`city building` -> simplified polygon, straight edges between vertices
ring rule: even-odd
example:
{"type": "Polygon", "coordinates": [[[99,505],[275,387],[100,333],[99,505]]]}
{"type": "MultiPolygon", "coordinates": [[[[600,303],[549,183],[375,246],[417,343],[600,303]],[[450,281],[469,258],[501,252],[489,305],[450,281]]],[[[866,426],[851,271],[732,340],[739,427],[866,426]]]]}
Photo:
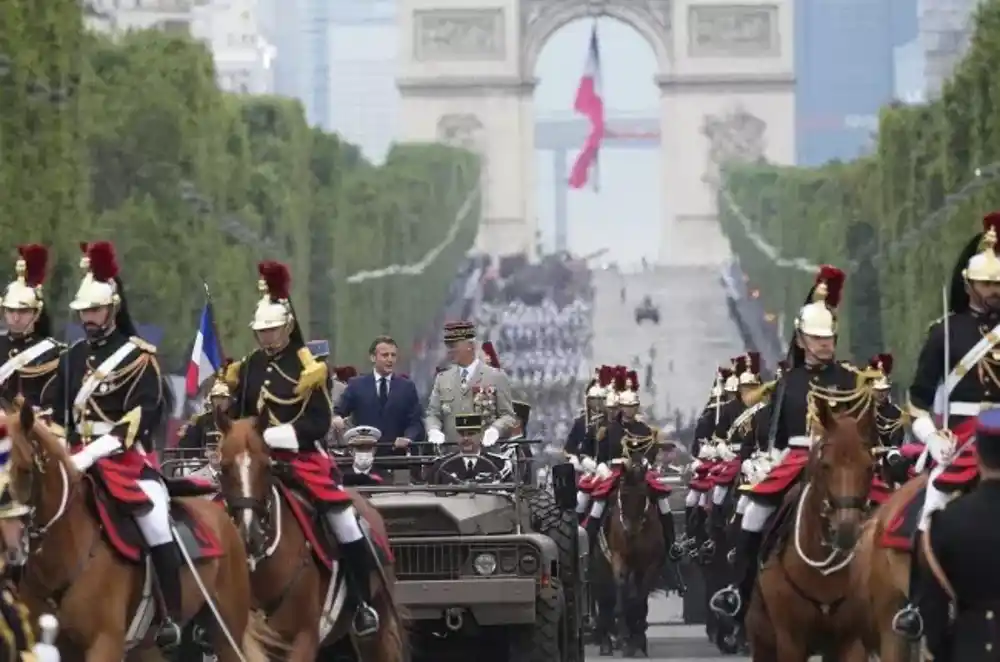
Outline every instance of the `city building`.
{"type": "Polygon", "coordinates": [[[84,4],[87,26],[94,30],[109,33],[120,33],[132,30],[152,29],[175,30],[186,33],[190,31],[193,8],[206,4],[211,0],[87,0],[84,4]]]}
{"type": "Polygon", "coordinates": [[[927,97],[933,98],[938,95],[945,80],[949,77],[968,48],[973,28],[972,17],[979,0],[918,0],[917,13],[919,41],[923,55],[927,97]]]}
{"type": "Polygon", "coordinates": [[[272,63],[276,55],[276,48],[268,42],[263,33],[264,19],[261,0],[213,0],[193,8],[191,34],[207,44],[213,55],[218,83],[221,89],[232,93],[249,94],[268,94],[273,93],[275,85],[272,63]]]}
{"type": "Polygon", "coordinates": [[[916,0],[797,0],[796,11],[797,143],[799,165],[818,165],[835,159],[848,160],[856,158],[871,148],[873,133],[877,130],[879,108],[893,100],[896,92],[896,48],[913,40],[917,32],[916,0]]]}

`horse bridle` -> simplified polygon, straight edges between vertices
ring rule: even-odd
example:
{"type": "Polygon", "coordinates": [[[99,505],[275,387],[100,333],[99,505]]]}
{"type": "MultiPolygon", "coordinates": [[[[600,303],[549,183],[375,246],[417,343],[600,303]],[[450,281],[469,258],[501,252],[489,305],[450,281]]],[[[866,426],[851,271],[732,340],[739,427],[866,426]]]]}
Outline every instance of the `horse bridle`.
{"type": "MultiPolygon", "coordinates": [[[[625,518],[622,496],[624,484],[620,484],[616,492],[616,499],[618,514],[618,518],[623,530],[626,534],[631,533],[629,522],[625,518]]],[[[650,497],[646,489],[643,494],[644,503],[643,504],[642,514],[638,522],[640,529],[644,526],[649,508],[650,501],[650,497]]],[[[631,458],[626,458],[623,464],[627,471],[632,469],[636,462],[631,458]]],[[[637,464],[641,468],[648,465],[646,458],[642,456],[637,464]]],[[[636,486],[628,486],[640,489],[643,487],[641,484],[636,486]]]]}
{"type": "Polygon", "coordinates": [[[39,526],[36,520],[37,510],[43,496],[41,485],[42,481],[36,478],[47,474],[44,462],[47,457],[45,452],[39,445],[37,441],[28,437],[32,453],[32,470],[29,476],[30,485],[29,490],[29,503],[25,504],[28,509],[25,528],[27,552],[31,552],[31,542],[37,541],[40,549],[41,542],[54,525],[60,521],[67,511],[72,494],[68,471],[63,462],[57,462],[59,468],[61,481],[61,490],[60,503],[53,516],[39,526]]]}

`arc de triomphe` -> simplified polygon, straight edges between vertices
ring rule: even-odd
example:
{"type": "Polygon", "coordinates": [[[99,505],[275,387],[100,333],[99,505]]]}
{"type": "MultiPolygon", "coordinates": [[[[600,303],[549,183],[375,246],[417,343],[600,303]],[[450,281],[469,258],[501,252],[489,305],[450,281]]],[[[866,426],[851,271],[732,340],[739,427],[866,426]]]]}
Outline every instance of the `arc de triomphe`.
{"type": "MultiPolygon", "coordinates": [[[[535,63],[549,36],[572,20],[603,14],[631,25],[652,46],[658,65],[663,188],[660,260],[668,264],[718,264],[730,251],[718,225],[715,187],[716,163],[730,158],[761,159],[782,165],[795,161],[794,33],[793,0],[398,0],[399,54],[397,82],[401,95],[401,139],[409,141],[446,141],[476,149],[484,158],[483,193],[484,215],[477,246],[493,254],[534,253],[537,232],[533,94],[535,63]]],[[[565,73],[575,78],[581,74],[585,52],[581,52],[579,67],[565,73]]],[[[616,219],[608,218],[609,242],[616,219]]]]}

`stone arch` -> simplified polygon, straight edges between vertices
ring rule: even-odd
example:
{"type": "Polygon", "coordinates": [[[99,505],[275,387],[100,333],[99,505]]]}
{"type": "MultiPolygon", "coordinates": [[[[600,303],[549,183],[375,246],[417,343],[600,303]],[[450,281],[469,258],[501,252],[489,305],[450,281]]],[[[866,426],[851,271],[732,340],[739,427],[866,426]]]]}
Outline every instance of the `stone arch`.
{"type": "Polygon", "coordinates": [[[576,0],[521,0],[522,5],[520,51],[520,74],[526,79],[533,78],[538,58],[551,36],[561,28],[574,21],[587,18],[610,17],[628,25],[641,35],[655,53],[659,75],[669,72],[671,56],[671,31],[670,0],[648,0],[641,2],[626,0],[610,0],[583,2],[576,0]]]}

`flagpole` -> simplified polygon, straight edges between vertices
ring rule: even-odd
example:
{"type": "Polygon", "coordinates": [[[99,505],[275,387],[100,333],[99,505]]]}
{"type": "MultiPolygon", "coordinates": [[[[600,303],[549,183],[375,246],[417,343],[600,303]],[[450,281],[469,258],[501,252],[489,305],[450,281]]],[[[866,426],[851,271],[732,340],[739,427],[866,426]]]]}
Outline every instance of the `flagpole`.
{"type": "Polygon", "coordinates": [[[206,281],[203,281],[203,285],[206,297],[206,304],[211,311],[210,320],[215,337],[216,349],[224,364],[226,358],[218,328],[214,312],[213,300],[210,291],[210,289],[206,281]]]}

